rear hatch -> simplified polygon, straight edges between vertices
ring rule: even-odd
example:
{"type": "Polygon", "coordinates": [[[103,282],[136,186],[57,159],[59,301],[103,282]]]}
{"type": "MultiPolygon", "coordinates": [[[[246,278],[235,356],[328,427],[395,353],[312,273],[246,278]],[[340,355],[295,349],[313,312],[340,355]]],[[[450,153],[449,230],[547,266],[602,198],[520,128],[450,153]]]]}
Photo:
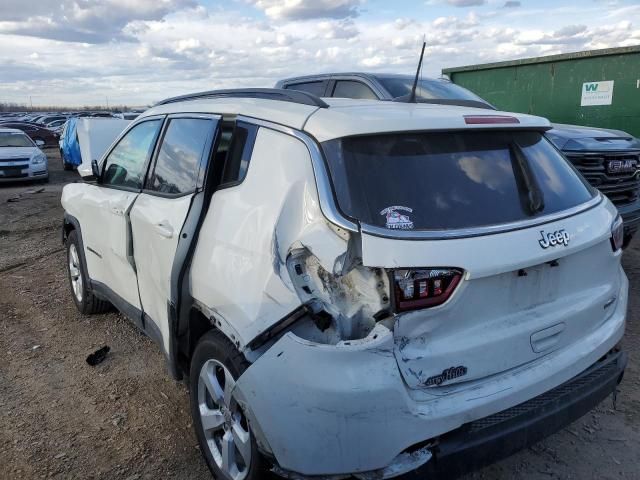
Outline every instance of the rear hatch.
{"type": "Polygon", "coordinates": [[[613,311],[619,286],[619,253],[614,253],[609,239],[617,211],[584,182],[567,161],[548,142],[539,131],[487,130],[428,133],[408,133],[353,137],[329,141],[323,144],[341,210],[362,224],[362,257],[364,266],[386,268],[390,273],[396,311],[400,304],[405,311],[397,314],[394,330],[396,359],[405,381],[412,388],[437,387],[488,377],[517,367],[578,341],[602,324],[613,311]],[[395,281],[398,271],[403,278],[430,278],[422,293],[419,282],[410,288],[409,295],[425,295],[417,301],[398,302],[407,292],[395,281]],[[459,275],[459,279],[451,283],[452,275],[459,275]]]}

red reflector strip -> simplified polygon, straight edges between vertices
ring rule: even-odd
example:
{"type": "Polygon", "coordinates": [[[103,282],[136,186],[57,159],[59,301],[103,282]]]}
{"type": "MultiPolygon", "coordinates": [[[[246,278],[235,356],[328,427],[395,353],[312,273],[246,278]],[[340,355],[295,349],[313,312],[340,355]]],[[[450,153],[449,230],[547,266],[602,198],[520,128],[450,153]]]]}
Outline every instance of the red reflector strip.
{"type": "Polygon", "coordinates": [[[508,116],[492,115],[464,115],[465,123],[470,125],[489,124],[520,124],[519,120],[515,117],[508,116]]]}

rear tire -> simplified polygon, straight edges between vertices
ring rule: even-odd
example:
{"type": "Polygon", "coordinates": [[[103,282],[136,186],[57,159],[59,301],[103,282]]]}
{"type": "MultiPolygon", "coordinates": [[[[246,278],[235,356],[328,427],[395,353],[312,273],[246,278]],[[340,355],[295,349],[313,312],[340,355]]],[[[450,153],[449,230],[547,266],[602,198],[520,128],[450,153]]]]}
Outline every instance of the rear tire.
{"type": "Polygon", "coordinates": [[[78,310],[83,314],[87,314],[102,313],[109,310],[111,306],[109,302],[100,299],[94,295],[90,287],[89,280],[86,268],[86,263],[76,230],[72,230],[69,234],[66,241],[67,263],[67,268],[70,288],[74,302],[78,310]]]}
{"type": "Polygon", "coordinates": [[[230,393],[236,381],[250,365],[242,355],[220,331],[212,330],[205,334],[198,343],[192,356],[189,380],[191,411],[200,449],[214,478],[221,480],[258,480],[264,478],[264,461],[258,450],[256,442],[247,419],[239,404],[230,393]],[[207,428],[203,427],[203,418],[207,428]]]}
{"type": "Polygon", "coordinates": [[[74,166],[70,164],[69,164],[65,161],[63,152],[64,151],[60,150],[60,156],[63,168],[63,170],[67,171],[71,171],[74,170],[74,166]]]}

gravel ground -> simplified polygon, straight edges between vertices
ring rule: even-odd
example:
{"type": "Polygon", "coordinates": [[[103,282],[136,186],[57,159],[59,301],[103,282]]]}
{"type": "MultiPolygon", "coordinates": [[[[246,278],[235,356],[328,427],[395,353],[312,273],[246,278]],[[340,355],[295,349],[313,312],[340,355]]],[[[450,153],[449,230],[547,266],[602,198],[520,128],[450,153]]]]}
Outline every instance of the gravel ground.
{"type": "MultiPolygon", "coordinates": [[[[209,473],[199,453],[188,410],[188,396],[184,386],[168,378],[160,350],[116,312],[86,318],[75,311],[65,273],[65,257],[60,238],[62,211],[59,201],[63,184],[78,180],[77,174],[62,171],[57,151],[50,150],[51,183],[44,185],[0,185],[0,426],[0,479],[59,478],[135,479],[208,479],[209,473]],[[112,348],[107,360],[95,368],[85,364],[86,355],[105,344],[112,348]]],[[[629,319],[625,345],[631,359],[614,411],[611,399],[605,400],[598,408],[563,431],[502,462],[465,477],[465,479],[640,479],[640,390],[639,379],[640,239],[625,252],[624,264],[631,283],[629,319]]]]}

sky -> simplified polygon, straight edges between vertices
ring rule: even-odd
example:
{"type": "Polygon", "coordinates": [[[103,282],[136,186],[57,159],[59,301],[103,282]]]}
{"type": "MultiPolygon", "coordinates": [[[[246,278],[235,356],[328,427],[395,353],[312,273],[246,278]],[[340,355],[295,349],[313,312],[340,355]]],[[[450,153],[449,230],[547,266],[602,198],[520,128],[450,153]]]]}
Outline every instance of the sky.
{"type": "Polygon", "coordinates": [[[640,44],[640,0],[189,0],[0,0],[0,102],[40,105],[148,105],[170,96],[209,89],[274,85],[277,80],[291,76],[336,71],[414,73],[423,37],[427,43],[423,75],[440,76],[441,68],[585,50],[640,44]]]}

